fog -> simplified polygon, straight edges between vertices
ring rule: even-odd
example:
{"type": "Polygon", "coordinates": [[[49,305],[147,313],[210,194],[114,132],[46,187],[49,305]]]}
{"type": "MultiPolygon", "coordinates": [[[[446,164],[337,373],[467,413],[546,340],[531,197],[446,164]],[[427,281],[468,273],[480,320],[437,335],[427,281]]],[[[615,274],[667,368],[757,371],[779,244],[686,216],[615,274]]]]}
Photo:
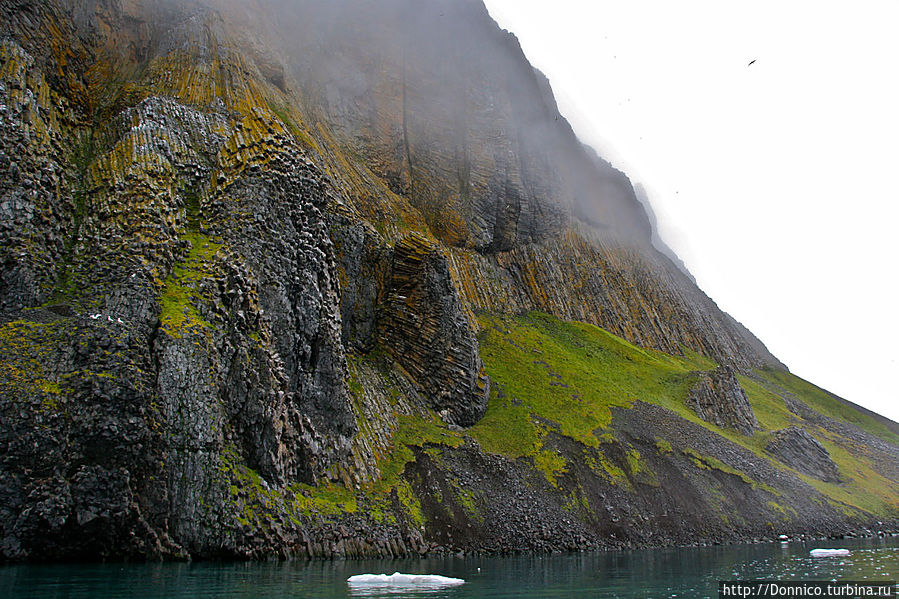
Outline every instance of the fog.
{"type": "Polygon", "coordinates": [[[855,3],[759,2],[744,5],[693,0],[677,3],[643,0],[627,3],[542,2],[538,0],[486,0],[492,15],[519,35],[528,58],[547,73],[578,133],[649,188],[662,236],[684,260],[705,291],[764,340],[794,372],[842,396],[899,420],[899,399],[893,379],[898,357],[892,341],[899,333],[896,303],[894,223],[899,219],[899,184],[893,172],[899,159],[899,86],[892,74],[899,44],[893,30],[899,16],[899,4],[874,0],[855,3]]]}
{"type": "Polygon", "coordinates": [[[446,242],[490,252],[510,249],[515,242],[540,239],[559,231],[571,217],[588,224],[610,241],[649,248],[651,227],[627,177],[582,146],[558,110],[547,79],[523,60],[517,38],[495,25],[480,0],[296,0],[208,1],[254,34],[245,42],[263,55],[274,48],[273,57],[262,56],[261,62],[287,64],[287,83],[306,111],[327,121],[343,142],[355,147],[392,188],[422,209],[436,233],[446,242]],[[457,214],[469,230],[442,230],[439,213],[457,214]]]}

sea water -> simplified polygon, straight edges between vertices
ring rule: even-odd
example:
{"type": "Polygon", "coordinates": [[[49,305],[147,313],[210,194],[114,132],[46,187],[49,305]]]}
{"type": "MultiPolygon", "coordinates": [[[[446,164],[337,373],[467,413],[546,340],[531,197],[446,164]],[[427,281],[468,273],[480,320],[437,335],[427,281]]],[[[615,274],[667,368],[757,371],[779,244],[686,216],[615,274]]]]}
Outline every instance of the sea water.
{"type": "Polygon", "coordinates": [[[141,599],[234,598],[277,598],[426,597],[436,599],[536,597],[543,598],[687,598],[718,597],[718,580],[772,579],[793,581],[810,580],[895,580],[899,575],[899,538],[742,545],[693,548],[650,549],[635,551],[497,557],[485,556],[446,557],[403,560],[349,560],[249,563],[194,562],[190,563],[43,565],[14,565],[0,567],[0,598],[137,598],[141,599]],[[436,575],[466,580],[459,586],[349,585],[348,577],[361,574],[395,573],[436,575]],[[813,548],[850,548],[850,556],[815,558],[809,554],[813,548]]]}

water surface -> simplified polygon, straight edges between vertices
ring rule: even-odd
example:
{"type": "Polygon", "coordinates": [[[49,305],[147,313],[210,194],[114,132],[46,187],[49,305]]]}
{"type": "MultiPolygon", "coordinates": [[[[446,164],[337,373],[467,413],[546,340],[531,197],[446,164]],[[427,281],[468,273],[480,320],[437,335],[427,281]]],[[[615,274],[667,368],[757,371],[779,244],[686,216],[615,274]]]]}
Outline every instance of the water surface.
{"type": "Polygon", "coordinates": [[[236,598],[328,598],[369,597],[455,599],[531,597],[576,599],[670,597],[717,597],[717,580],[738,579],[823,580],[893,580],[899,577],[899,538],[885,539],[642,550],[625,552],[597,552],[561,555],[498,557],[469,556],[400,560],[365,560],[253,563],[103,564],[91,565],[23,565],[0,567],[0,598],[137,598],[141,599],[236,598]],[[351,575],[366,573],[394,573],[435,574],[466,579],[466,584],[452,588],[419,590],[351,587],[345,581],[351,575]],[[852,555],[841,558],[810,558],[810,549],[821,548],[851,548],[852,555]]]}

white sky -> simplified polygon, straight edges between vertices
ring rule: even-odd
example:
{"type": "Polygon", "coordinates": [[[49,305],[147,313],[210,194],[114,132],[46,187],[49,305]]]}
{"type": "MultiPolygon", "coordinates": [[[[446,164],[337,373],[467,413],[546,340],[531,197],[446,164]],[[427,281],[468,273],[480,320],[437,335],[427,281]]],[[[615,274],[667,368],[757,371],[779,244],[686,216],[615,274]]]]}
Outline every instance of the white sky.
{"type": "Polygon", "coordinates": [[[899,216],[899,3],[895,0],[818,1],[624,0],[485,0],[493,18],[517,36],[528,59],[549,77],[562,111],[582,139],[646,187],[659,220],[660,236],[681,256],[703,289],[724,309],[751,329],[794,373],[850,400],[899,421],[899,302],[896,233],[899,216]]]}

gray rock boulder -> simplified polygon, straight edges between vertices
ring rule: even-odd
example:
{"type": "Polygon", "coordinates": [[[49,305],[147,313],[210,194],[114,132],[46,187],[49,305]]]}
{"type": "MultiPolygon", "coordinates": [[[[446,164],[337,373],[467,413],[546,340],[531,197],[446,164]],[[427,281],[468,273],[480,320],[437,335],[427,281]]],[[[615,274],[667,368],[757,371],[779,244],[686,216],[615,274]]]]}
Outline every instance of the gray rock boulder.
{"type": "Polygon", "coordinates": [[[785,464],[803,473],[823,481],[836,483],[841,482],[838,467],[831,458],[828,451],[813,437],[802,428],[792,427],[778,431],[766,447],[766,451],[785,464]]]}
{"type": "Polygon", "coordinates": [[[710,371],[698,372],[699,379],[689,393],[687,404],[703,419],[720,427],[729,428],[746,435],[752,435],[754,430],[759,428],[758,423],[747,397],[739,383],[734,369],[729,364],[710,371]]]}

